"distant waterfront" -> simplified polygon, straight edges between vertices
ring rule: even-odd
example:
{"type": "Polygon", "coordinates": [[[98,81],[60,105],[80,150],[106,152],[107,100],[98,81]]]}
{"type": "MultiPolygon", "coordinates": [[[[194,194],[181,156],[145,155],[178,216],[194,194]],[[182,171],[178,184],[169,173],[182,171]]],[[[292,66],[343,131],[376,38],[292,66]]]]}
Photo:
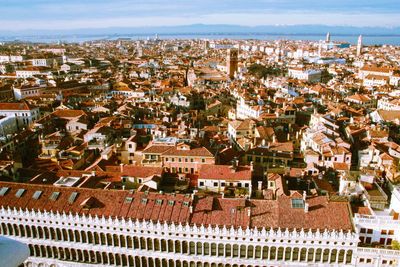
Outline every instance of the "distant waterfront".
{"type": "MultiPolygon", "coordinates": [[[[245,34],[241,33],[225,33],[195,34],[191,33],[185,34],[172,34],[159,34],[157,38],[164,39],[246,39],[269,40],[277,40],[281,39],[292,40],[303,40],[316,41],[325,39],[325,34],[284,34],[252,33],[245,34]]],[[[69,43],[79,43],[87,41],[102,40],[115,40],[119,38],[137,40],[143,40],[156,37],[154,33],[147,34],[143,34],[121,35],[117,34],[113,35],[50,35],[12,36],[0,36],[0,41],[4,42],[17,41],[39,43],[56,43],[59,41],[69,43]]],[[[363,43],[366,45],[382,45],[386,44],[391,45],[400,45],[400,35],[363,35],[363,43]]],[[[346,35],[342,34],[336,35],[332,32],[331,37],[332,41],[347,42],[354,45],[357,41],[358,35],[346,35]]]]}

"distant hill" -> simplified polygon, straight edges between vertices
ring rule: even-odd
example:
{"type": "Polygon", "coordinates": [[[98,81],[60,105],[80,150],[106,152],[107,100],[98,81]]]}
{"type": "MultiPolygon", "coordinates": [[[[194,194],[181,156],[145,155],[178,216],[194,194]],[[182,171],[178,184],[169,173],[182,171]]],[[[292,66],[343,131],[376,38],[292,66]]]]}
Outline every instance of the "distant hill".
{"type": "Polygon", "coordinates": [[[88,28],[65,30],[42,30],[0,31],[0,35],[5,36],[47,35],[97,35],[113,35],[136,34],[222,34],[245,33],[275,34],[298,35],[303,34],[312,35],[314,34],[319,35],[329,32],[333,35],[356,35],[360,34],[367,35],[400,35],[400,27],[387,28],[385,27],[363,27],[341,26],[311,25],[271,25],[257,26],[221,25],[192,24],[194,25],[172,26],[144,27],[122,27],[100,28],[88,28]]]}

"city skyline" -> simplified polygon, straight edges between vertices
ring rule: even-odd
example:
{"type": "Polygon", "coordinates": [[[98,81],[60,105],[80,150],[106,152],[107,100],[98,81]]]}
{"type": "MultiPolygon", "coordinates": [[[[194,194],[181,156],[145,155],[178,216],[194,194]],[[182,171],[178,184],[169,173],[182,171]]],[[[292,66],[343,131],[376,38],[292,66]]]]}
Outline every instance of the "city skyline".
{"type": "Polygon", "coordinates": [[[365,27],[393,27],[400,26],[398,19],[400,9],[395,0],[359,2],[361,1],[338,1],[326,3],[321,3],[315,0],[297,1],[256,0],[249,3],[245,1],[185,1],[177,0],[166,2],[161,0],[145,1],[130,1],[120,0],[111,2],[103,1],[87,1],[83,3],[75,0],[69,1],[52,1],[48,0],[30,1],[11,1],[5,0],[1,1],[3,14],[0,20],[0,30],[12,30],[16,31],[29,29],[42,30],[94,28],[162,26],[168,26],[187,25],[200,23],[215,24],[231,24],[247,26],[270,25],[299,25],[310,24],[365,27]]]}

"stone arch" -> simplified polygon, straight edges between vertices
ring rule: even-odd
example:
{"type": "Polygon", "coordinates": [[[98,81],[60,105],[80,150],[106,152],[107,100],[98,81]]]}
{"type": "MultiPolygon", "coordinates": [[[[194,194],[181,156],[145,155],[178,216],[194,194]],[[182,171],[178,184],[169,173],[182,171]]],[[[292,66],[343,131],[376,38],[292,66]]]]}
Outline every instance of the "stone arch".
{"type": "Polygon", "coordinates": [[[13,224],[13,231],[15,236],[19,236],[20,235],[18,225],[17,224],[13,224]]]}
{"type": "Polygon", "coordinates": [[[322,250],[323,249],[319,248],[315,250],[317,251],[316,252],[314,261],[317,262],[321,262],[322,260],[322,250]]]}
{"type": "Polygon", "coordinates": [[[277,255],[276,250],[277,250],[275,246],[272,246],[270,249],[270,253],[269,251],[270,257],[269,255],[270,260],[275,260],[277,255]]]}
{"type": "Polygon", "coordinates": [[[219,243],[217,247],[218,249],[218,256],[224,256],[225,249],[224,248],[224,244],[220,243],[220,245],[219,243]]]}
{"type": "Polygon", "coordinates": [[[284,258],[284,249],[283,247],[279,247],[277,253],[277,260],[283,260],[284,258]]]}
{"type": "MultiPolygon", "coordinates": [[[[146,257],[141,257],[141,267],[147,267],[148,265],[147,266],[147,261],[146,257]]],[[[164,258],[163,260],[165,260],[164,258]]]]}
{"type": "Polygon", "coordinates": [[[146,238],[142,237],[140,237],[140,248],[143,249],[147,249],[146,242],[146,238]]]}
{"type": "Polygon", "coordinates": [[[83,230],[80,231],[81,237],[81,242],[83,243],[87,243],[87,236],[85,231],[83,230]]]}
{"type": "Polygon", "coordinates": [[[12,223],[7,223],[7,228],[8,232],[7,230],[8,234],[9,235],[13,235],[14,233],[13,228],[11,224],[12,223]]]}
{"type": "Polygon", "coordinates": [[[127,246],[128,248],[132,248],[133,246],[133,241],[131,236],[127,236],[127,246]]]}
{"type": "Polygon", "coordinates": [[[90,231],[88,231],[87,234],[87,242],[90,244],[95,244],[94,237],[93,238],[93,233],[90,231]]]}
{"type": "Polygon", "coordinates": [[[108,258],[108,254],[106,252],[102,252],[102,263],[104,264],[108,264],[109,262],[108,258]]]}
{"type": "Polygon", "coordinates": [[[343,263],[345,260],[345,250],[343,249],[342,248],[339,252],[338,258],[338,262],[341,263],[343,263]]]}
{"type": "Polygon", "coordinates": [[[35,255],[34,252],[35,254],[34,248],[35,247],[31,244],[28,245],[30,252],[30,256],[34,256],[35,255]]]}
{"type": "Polygon", "coordinates": [[[337,249],[332,249],[331,252],[330,259],[330,263],[332,263],[336,262],[338,255],[337,256],[338,252],[337,249]]]}
{"type": "Polygon", "coordinates": [[[88,251],[87,250],[83,250],[83,261],[86,262],[90,262],[90,256],[88,251]]]}
{"type": "Polygon", "coordinates": [[[25,237],[26,233],[25,234],[25,229],[23,225],[19,225],[18,228],[19,226],[19,232],[20,236],[25,237]]]}
{"type": "Polygon", "coordinates": [[[313,248],[309,248],[308,251],[307,260],[308,262],[312,262],[314,261],[314,257],[315,249],[313,248]]]}
{"type": "Polygon", "coordinates": [[[115,259],[115,263],[118,267],[119,266],[122,264],[121,258],[121,255],[120,254],[116,254],[114,255],[115,259]]]}
{"type": "Polygon", "coordinates": [[[169,239],[168,241],[167,239],[167,244],[168,252],[174,252],[174,241],[169,239]]]}
{"type": "Polygon", "coordinates": [[[75,249],[71,249],[71,259],[74,261],[78,261],[78,254],[76,250],[75,249]]]}
{"type": "Polygon", "coordinates": [[[292,248],[290,247],[286,247],[284,253],[284,260],[286,261],[290,261],[291,259],[292,248]]]}
{"type": "Polygon", "coordinates": [[[267,246],[263,246],[262,253],[262,259],[268,259],[269,257],[269,247],[267,246]]]}
{"type": "Polygon", "coordinates": [[[106,235],[104,233],[100,233],[100,241],[101,245],[106,245],[107,244],[106,235]]]}
{"type": "Polygon", "coordinates": [[[126,255],[125,254],[121,254],[120,256],[121,260],[121,265],[124,266],[128,266],[128,260],[126,255]]]}
{"type": "Polygon", "coordinates": [[[215,243],[211,243],[211,256],[216,256],[217,254],[217,244],[215,243]]]}
{"type": "Polygon", "coordinates": [[[167,244],[165,239],[161,239],[161,251],[167,251],[167,244]]]}
{"type": "Polygon", "coordinates": [[[37,227],[38,236],[39,238],[43,238],[44,237],[43,228],[40,226],[37,227]]]}
{"type": "Polygon", "coordinates": [[[238,257],[239,255],[239,245],[235,244],[233,244],[232,247],[232,257],[238,257]]]}
{"type": "Polygon", "coordinates": [[[46,247],[42,245],[41,244],[40,249],[41,254],[39,254],[43,257],[47,257],[47,254],[46,247]]]}
{"type": "Polygon", "coordinates": [[[72,229],[68,229],[68,236],[71,242],[72,242],[76,241],[74,237],[74,233],[72,229]]]}
{"type": "Polygon", "coordinates": [[[129,255],[128,258],[128,265],[130,266],[134,266],[134,257],[131,255],[129,255]]]}
{"type": "Polygon", "coordinates": [[[174,243],[174,249],[175,247],[174,252],[177,253],[181,253],[181,244],[179,240],[175,240],[174,243]]]}
{"type": "Polygon", "coordinates": [[[94,244],[98,245],[99,243],[100,245],[100,240],[99,233],[98,232],[94,232],[93,235],[93,240],[94,244]]]}
{"type": "Polygon", "coordinates": [[[247,249],[246,250],[246,245],[240,245],[240,258],[244,258],[246,257],[246,253],[247,249]]]}
{"type": "Polygon", "coordinates": [[[29,239],[32,235],[31,230],[31,229],[29,225],[25,225],[25,229],[26,235],[29,239]]]}
{"type": "Polygon", "coordinates": [[[139,247],[139,241],[138,237],[134,236],[136,237],[133,237],[133,247],[136,249],[140,248],[139,247]]]}
{"type": "Polygon", "coordinates": [[[352,250],[348,250],[346,254],[346,259],[345,263],[347,264],[351,263],[353,254],[353,251],[352,250]]]}
{"type": "Polygon", "coordinates": [[[139,256],[135,256],[135,262],[134,266],[141,266],[140,256],[139,258],[139,256]]]}
{"type": "Polygon", "coordinates": [[[7,227],[5,223],[3,221],[0,225],[0,232],[1,230],[0,234],[4,235],[8,235],[7,227]]]}
{"type": "Polygon", "coordinates": [[[182,252],[183,254],[187,254],[188,252],[188,245],[187,241],[182,241],[182,252]]]}
{"type": "Polygon", "coordinates": [[[232,245],[230,244],[226,244],[225,247],[225,256],[228,257],[232,257],[232,245]]]}
{"type": "Polygon", "coordinates": [[[114,255],[112,253],[108,253],[109,264],[114,265],[112,264],[116,264],[115,263],[114,255]]]}
{"type": "Polygon", "coordinates": [[[80,236],[80,232],[77,230],[75,230],[74,233],[74,237],[76,242],[80,242],[81,240],[80,236]]]}
{"type": "Polygon", "coordinates": [[[50,246],[46,246],[46,251],[47,257],[52,258],[53,258],[53,252],[51,247],[50,246]]]}
{"type": "Polygon", "coordinates": [[[292,249],[292,259],[293,261],[297,261],[299,260],[299,256],[300,250],[298,247],[296,247],[292,249]]]}
{"type": "Polygon", "coordinates": [[[253,245],[249,245],[247,248],[247,258],[254,258],[254,247],[253,245]]]}
{"type": "Polygon", "coordinates": [[[328,262],[329,258],[329,253],[330,253],[329,249],[324,249],[322,257],[323,261],[324,262],[328,262]]]}
{"type": "Polygon", "coordinates": [[[202,255],[203,251],[203,246],[201,242],[197,242],[196,245],[196,255],[202,255]]]}
{"type": "Polygon", "coordinates": [[[300,261],[306,261],[307,253],[307,249],[305,248],[301,248],[300,253],[300,261]]]}

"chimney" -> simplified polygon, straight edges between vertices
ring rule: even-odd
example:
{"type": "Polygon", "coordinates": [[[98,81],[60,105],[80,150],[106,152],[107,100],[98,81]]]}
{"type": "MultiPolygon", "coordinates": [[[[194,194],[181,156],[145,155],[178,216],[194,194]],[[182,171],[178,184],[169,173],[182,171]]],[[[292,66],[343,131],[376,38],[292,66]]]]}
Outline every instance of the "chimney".
{"type": "Polygon", "coordinates": [[[303,200],[306,201],[307,195],[306,191],[303,191],[303,200]]]}
{"type": "Polygon", "coordinates": [[[258,181],[258,190],[261,191],[262,189],[262,181],[258,181]]]}
{"type": "Polygon", "coordinates": [[[254,165],[252,160],[250,163],[250,171],[253,172],[254,170],[254,165]]]}
{"type": "Polygon", "coordinates": [[[122,162],[120,165],[120,172],[123,173],[123,166],[124,166],[122,162]]]}
{"type": "Polygon", "coordinates": [[[92,176],[96,176],[96,171],[94,170],[92,170],[91,173],[92,176]]]}
{"type": "Polygon", "coordinates": [[[260,145],[265,146],[266,144],[266,140],[264,138],[262,141],[262,144],[260,145]]]}
{"type": "Polygon", "coordinates": [[[194,213],[193,212],[193,206],[190,206],[189,209],[190,214],[194,213]]]}
{"type": "Polygon", "coordinates": [[[192,192],[191,196],[192,202],[194,199],[195,195],[198,191],[197,190],[193,190],[193,194],[192,192]]]}
{"type": "Polygon", "coordinates": [[[290,133],[288,133],[287,136],[287,141],[290,141],[290,133]]]}
{"type": "Polygon", "coordinates": [[[247,211],[248,218],[249,217],[251,217],[251,208],[249,207],[247,211]]]}
{"type": "Polygon", "coordinates": [[[307,213],[308,213],[309,209],[309,205],[310,204],[306,203],[304,205],[304,212],[307,213]]]}
{"type": "Polygon", "coordinates": [[[272,138],[272,143],[276,143],[276,136],[274,134],[272,138]]]}

